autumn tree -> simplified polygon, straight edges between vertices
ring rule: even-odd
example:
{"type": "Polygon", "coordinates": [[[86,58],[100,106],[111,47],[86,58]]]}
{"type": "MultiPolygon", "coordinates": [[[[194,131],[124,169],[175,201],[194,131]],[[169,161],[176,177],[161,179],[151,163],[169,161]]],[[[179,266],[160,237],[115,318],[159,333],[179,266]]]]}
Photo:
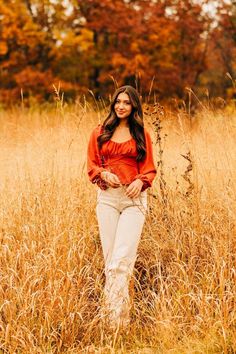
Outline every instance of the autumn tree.
{"type": "Polygon", "coordinates": [[[110,79],[108,74],[112,75],[119,83],[134,83],[137,76],[141,77],[140,82],[145,93],[155,76],[154,87],[162,97],[172,94],[182,97],[185,86],[196,86],[199,75],[205,68],[206,45],[202,36],[209,30],[209,24],[207,18],[202,12],[201,6],[192,1],[147,1],[143,0],[129,1],[118,0],[114,1],[91,1],[85,0],[80,2],[80,9],[86,21],[87,26],[93,33],[93,38],[95,53],[93,64],[93,78],[95,88],[103,89],[101,83],[107,86],[110,79]]]}
{"type": "Polygon", "coordinates": [[[209,66],[211,70],[211,75],[208,79],[209,84],[212,88],[212,94],[215,94],[227,97],[227,93],[231,97],[236,95],[229,77],[230,76],[234,81],[236,78],[236,1],[232,1],[231,3],[220,1],[216,14],[217,20],[217,24],[212,31],[211,42],[211,53],[209,53],[209,66]],[[229,76],[226,76],[227,72],[229,76]]]}
{"type": "Polygon", "coordinates": [[[4,1],[0,0],[0,66],[1,92],[2,100],[9,99],[16,99],[20,97],[20,88],[28,95],[31,92],[39,98],[47,98],[51,93],[51,87],[55,78],[51,70],[52,60],[53,62],[52,49],[56,44],[56,39],[54,35],[55,28],[60,26],[63,21],[59,15],[60,11],[64,10],[61,5],[51,4],[50,1],[22,0],[10,0],[6,6],[4,1]]]}

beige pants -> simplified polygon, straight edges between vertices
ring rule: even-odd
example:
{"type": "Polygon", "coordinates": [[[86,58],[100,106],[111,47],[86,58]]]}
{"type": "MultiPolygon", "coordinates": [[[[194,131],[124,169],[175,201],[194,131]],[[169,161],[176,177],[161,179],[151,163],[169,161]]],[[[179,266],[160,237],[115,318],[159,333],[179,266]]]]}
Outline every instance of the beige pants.
{"type": "Polygon", "coordinates": [[[105,264],[105,269],[106,281],[104,290],[105,302],[105,307],[109,315],[109,319],[111,326],[121,323],[126,325],[129,321],[129,311],[130,307],[129,294],[129,283],[133,270],[137,254],[137,250],[145,218],[145,214],[147,209],[147,191],[142,192],[138,198],[132,199],[127,197],[124,192],[124,187],[120,187],[115,189],[110,187],[106,191],[98,189],[96,210],[98,221],[101,241],[105,264]]]}

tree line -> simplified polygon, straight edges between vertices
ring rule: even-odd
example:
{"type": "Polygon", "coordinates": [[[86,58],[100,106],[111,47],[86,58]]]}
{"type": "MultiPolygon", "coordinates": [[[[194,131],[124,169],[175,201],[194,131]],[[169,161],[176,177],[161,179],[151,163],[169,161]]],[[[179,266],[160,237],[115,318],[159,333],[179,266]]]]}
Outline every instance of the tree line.
{"type": "Polygon", "coordinates": [[[201,96],[207,94],[231,99],[236,94],[230,78],[236,78],[236,1],[218,0],[218,4],[207,0],[200,2],[188,0],[68,0],[64,1],[48,0],[0,0],[0,102],[7,104],[31,97],[38,101],[50,100],[52,96],[52,85],[60,82],[66,98],[72,100],[81,95],[86,95],[90,89],[96,97],[108,97],[116,85],[128,84],[135,85],[144,96],[151,92],[163,100],[175,97],[181,99],[185,97],[187,87],[194,90],[201,96]]]}

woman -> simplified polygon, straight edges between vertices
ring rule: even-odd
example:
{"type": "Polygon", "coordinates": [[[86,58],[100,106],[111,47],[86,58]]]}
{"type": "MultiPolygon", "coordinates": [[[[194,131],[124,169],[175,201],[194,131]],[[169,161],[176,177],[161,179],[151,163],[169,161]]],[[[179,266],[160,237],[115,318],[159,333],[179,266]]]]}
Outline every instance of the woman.
{"type": "Polygon", "coordinates": [[[109,113],[103,124],[95,128],[91,134],[88,146],[87,167],[90,181],[99,185],[96,210],[105,265],[106,282],[104,291],[105,299],[105,308],[108,315],[109,323],[112,328],[116,328],[119,324],[125,327],[129,322],[129,283],[133,270],[140,238],[147,208],[147,188],[150,187],[156,174],[153,158],[151,137],[144,127],[142,107],[137,91],[132,86],[122,86],[115,91],[111,103],[109,113]]]}

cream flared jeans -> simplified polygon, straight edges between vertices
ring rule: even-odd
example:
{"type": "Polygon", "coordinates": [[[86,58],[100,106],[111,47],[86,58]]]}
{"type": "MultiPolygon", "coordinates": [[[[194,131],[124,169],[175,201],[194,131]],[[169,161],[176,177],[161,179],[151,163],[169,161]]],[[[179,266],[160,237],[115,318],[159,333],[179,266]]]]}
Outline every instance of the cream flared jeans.
{"type": "Polygon", "coordinates": [[[106,279],[104,291],[105,309],[108,314],[109,322],[112,326],[120,324],[124,325],[129,323],[129,312],[130,308],[129,289],[129,283],[133,270],[137,254],[137,250],[145,218],[147,207],[147,191],[142,192],[138,198],[131,199],[125,195],[125,187],[115,188],[110,187],[106,190],[98,190],[97,195],[97,203],[96,210],[104,259],[105,263],[105,273],[106,279]]]}

